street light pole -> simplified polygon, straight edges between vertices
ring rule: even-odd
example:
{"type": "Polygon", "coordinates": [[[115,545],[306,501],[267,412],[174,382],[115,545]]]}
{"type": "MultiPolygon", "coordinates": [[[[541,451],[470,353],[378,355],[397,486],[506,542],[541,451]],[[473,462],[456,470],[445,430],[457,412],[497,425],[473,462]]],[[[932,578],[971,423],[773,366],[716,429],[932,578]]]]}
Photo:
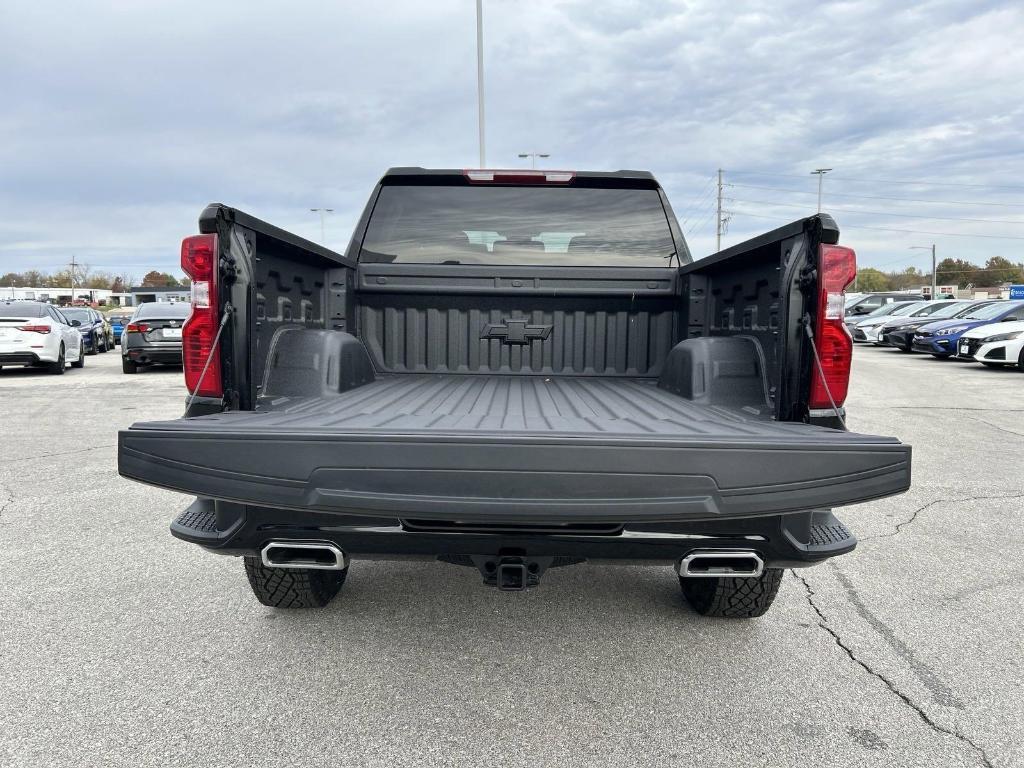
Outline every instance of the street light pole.
{"type": "Polygon", "coordinates": [[[486,168],[485,151],[485,125],[483,63],[483,32],[482,9],[482,0],[476,0],[477,49],[478,106],[479,155],[479,168],[486,168]]]}
{"type": "Polygon", "coordinates": [[[818,168],[811,172],[811,175],[818,175],[818,193],[817,212],[821,213],[822,193],[822,182],[824,174],[834,169],[830,168],[818,168]]]}
{"type": "Polygon", "coordinates": [[[334,209],[328,208],[310,208],[310,212],[319,213],[321,226],[321,244],[325,244],[325,213],[333,213],[334,209]]]}
{"type": "Polygon", "coordinates": [[[910,249],[930,250],[932,259],[931,282],[931,294],[930,299],[936,299],[936,292],[937,288],[936,283],[936,245],[934,243],[929,246],[911,246],[910,249]]]}
{"type": "Polygon", "coordinates": [[[545,153],[541,153],[533,152],[531,153],[519,153],[518,156],[520,158],[531,158],[531,169],[536,169],[536,158],[549,158],[551,154],[545,153]]]}

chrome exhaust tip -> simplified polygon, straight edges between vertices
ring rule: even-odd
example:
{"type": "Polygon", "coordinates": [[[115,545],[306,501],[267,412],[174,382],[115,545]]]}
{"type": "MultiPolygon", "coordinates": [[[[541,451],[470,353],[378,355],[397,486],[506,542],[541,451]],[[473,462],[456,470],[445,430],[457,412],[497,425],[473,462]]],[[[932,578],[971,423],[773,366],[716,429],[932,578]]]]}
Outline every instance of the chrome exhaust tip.
{"type": "Polygon", "coordinates": [[[330,543],[307,543],[284,541],[274,541],[267,544],[261,551],[261,558],[264,565],[271,568],[302,569],[343,570],[348,567],[348,558],[342,550],[330,543]]]}
{"type": "Polygon", "coordinates": [[[679,575],[685,577],[711,578],[718,577],[745,578],[755,578],[761,576],[764,570],[764,561],[756,552],[737,550],[706,550],[691,553],[681,560],[679,566],[679,575]]]}

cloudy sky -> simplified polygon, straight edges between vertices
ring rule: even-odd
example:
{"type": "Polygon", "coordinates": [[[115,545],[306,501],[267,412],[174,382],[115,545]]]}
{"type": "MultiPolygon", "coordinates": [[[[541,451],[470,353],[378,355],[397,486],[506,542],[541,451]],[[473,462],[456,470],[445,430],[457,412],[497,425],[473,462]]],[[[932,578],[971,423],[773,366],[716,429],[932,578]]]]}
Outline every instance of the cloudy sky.
{"type": "MultiPolygon", "coordinates": [[[[982,262],[994,254],[1024,262],[1024,2],[928,2],[904,9],[904,2],[721,2],[484,0],[488,166],[516,167],[519,151],[549,152],[552,167],[584,169],[649,168],[665,184],[697,257],[714,251],[713,176],[725,168],[729,245],[815,211],[815,167],[835,168],[825,180],[825,203],[865,265],[887,268],[926,264],[927,253],[908,248],[937,242],[939,254],[982,262]]],[[[344,2],[114,1],[3,0],[0,14],[0,271],[61,268],[73,255],[97,269],[141,275],[151,268],[175,269],[178,245],[207,201],[226,202],[314,240],[320,238],[320,221],[309,207],[335,208],[325,225],[327,245],[342,250],[366,197],[383,170],[392,165],[463,167],[477,165],[474,0],[344,2]]]]}

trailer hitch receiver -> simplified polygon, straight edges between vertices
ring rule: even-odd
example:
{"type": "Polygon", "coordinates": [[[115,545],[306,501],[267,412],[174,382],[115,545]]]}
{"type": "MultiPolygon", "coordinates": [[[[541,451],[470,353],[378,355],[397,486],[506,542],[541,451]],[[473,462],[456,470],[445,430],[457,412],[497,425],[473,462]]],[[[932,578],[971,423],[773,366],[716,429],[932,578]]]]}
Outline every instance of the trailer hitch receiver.
{"type": "Polygon", "coordinates": [[[517,555],[475,555],[470,558],[480,572],[486,585],[497,587],[500,591],[521,591],[538,586],[541,577],[546,569],[552,566],[555,557],[529,557],[517,555]]]}
{"type": "Polygon", "coordinates": [[[518,558],[499,561],[496,570],[496,586],[503,591],[521,591],[526,589],[529,583],[529,572],[526,564],[522,562],[513,562],[518,558]]]}

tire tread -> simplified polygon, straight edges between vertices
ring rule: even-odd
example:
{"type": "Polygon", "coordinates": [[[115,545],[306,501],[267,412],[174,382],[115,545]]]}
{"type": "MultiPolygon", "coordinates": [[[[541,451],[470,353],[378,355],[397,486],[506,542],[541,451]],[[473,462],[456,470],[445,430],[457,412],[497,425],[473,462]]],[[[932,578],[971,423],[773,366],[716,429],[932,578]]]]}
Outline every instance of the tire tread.
{"type": "Polygon", "coordinates": [[[318,608],[326,606],[340,590],[347,576],[347,569],[339,571],[308,569],[267,568],[258,557],[246,556],[244,562],[246,575],[253,592],[259,602],[270,607],[289,609],[318,608]]]}
{"type": "Polygon", "coordinates": [[[767,612],[776,597],[781,584],[783,569],[766,569],[759,578],[689,578],[679,577],[681,589],[686,600],[697,613],[705,616],[729,618],[756,618],[767,612]]]}

